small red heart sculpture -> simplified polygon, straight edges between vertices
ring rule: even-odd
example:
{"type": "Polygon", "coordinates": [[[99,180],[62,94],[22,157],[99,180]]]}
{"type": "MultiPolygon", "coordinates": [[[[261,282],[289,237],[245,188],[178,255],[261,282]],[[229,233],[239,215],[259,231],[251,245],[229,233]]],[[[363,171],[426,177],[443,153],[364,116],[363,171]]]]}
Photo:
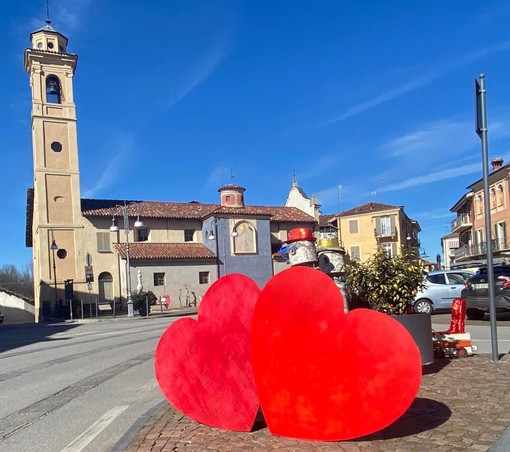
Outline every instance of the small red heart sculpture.
{"type": "Polygon", "coordinates": [[[251,361],[251,329],[254,309],[260,290],[256,283],[248,277],[238,274],[230,274],[219,279],[207,291],[199,307],[198,314],[198,321],[190,318],[183,318],[170,325],[161,337],[156,350],[155,363],[156,378],[163,393],[172,405],[190,418],[212,427],[237,431],[251,431],[259,406],[259,402],[255,386],[251,361]]]}
{"type": "Polygon", "coordinates": [[[343,297],[331,278],[315,269],[303,267],[294,267],[278,274],[270,280],[263,290],[256,305],[253,322],[253,367],[262,410],[269,429],[273,434],[295,438],[330,441],[351,439],[375,432],[391,424],[407,410],[418,392],[421,380],[421,360],[419,350],[407,330],[389,316],[371,310],[361,309],[344,314],[343,297]]]}

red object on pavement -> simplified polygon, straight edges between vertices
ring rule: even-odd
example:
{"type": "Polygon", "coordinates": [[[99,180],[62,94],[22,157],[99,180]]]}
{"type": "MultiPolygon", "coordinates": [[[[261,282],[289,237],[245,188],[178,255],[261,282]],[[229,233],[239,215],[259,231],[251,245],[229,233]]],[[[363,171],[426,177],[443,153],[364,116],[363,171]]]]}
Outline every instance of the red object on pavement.
{"type": "Polygon", "coordinates": [[[255,282],[246,276],[238,274],[229,274],[216,281],[208,290],[198,308],[198,320],[183,318],[170,325],[161,337],[156,350],[155,363],[156,378],[163,393],[172,405],[187,416],[201,423],[221,429],[239,431],[251,431],[260,405],[256,391],[251,360],[251,331],[254,307],[261,290],[255,282]]]}
{"type": "Polygon", "coordinates": [[[451,322],[450,327],[446,333],[447,334],[460,334],[465,333],[465,323],[466,309],[467,303],[464,298],[454,298],[452,305],[451,318],[451,322]]]}
{"type": "Polygon", "coordinates": [[[297,241],[314,241],[316,240],[311,229],[307,228],[296,228],[298,229],[293,229],[289,231],[288,237],[286,241],[287,243],[291,243],[297,241]]]}
{"type": "Polygon", "coordinates": [[[165,295],[161,297],[161,303],[165,305],[165,306],[167,310],[170,304],[170,299],[169,295],[165,295]]]}
{"type": "Polygon", "coordinates": [[[381,430],[395,421],[409,408],[419,390],[422,373],[421,357],[418,347],[406,329],[388,315],[366,309],[356,309],[344,315],[342,294],[330,277],[315,269],[296,266],[275,275],[265,286],[255,307],[253,322],[253,367],[262,410],[270,432],[276,435],[313,440],[335,441],[356,438],[381,430]]]}

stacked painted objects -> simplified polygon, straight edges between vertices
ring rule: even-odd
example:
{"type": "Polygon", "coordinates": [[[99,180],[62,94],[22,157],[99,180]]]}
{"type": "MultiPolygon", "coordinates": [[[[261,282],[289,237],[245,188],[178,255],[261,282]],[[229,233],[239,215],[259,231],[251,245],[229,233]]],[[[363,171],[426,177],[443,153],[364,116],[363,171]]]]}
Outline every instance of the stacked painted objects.
{"type": "Polygon", "coordinates": [[[318,257],[315,242],[315,238],[311,229],[307,228],[298,228],[290,231],[284,246],[279,250],[279,254],[285,259],[288,260],[291,266],[301,265],[302,266],[315,266],[318,262],[318,257]]]}

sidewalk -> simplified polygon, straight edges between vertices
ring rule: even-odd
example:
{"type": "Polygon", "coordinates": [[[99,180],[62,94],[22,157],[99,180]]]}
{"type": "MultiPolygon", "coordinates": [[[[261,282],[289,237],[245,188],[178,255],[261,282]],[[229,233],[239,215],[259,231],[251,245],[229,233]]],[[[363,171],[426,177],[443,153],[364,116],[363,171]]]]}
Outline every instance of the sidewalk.
{"type": "Polygon", "coordinates": [[[491,449],[495,452],[509,451],[510,431],[505,432],[510,423],[510,356],[505,356],[498,363],[494,363],[489,355],[476,355],[468,358],[440,359],[425,367],[420,392],[408,411],[392,425],[376,434],[346,442],[313,442],[289,439],[270,435],[264,424],[257,425],[253,432],[245,433],[222,431],[196,423],[166,404],[155,413],[134,437],[124,450],[129,452],[142,451],[207,451],[211,452],[244,451],[370,451],[487,451],[491,449]]]}

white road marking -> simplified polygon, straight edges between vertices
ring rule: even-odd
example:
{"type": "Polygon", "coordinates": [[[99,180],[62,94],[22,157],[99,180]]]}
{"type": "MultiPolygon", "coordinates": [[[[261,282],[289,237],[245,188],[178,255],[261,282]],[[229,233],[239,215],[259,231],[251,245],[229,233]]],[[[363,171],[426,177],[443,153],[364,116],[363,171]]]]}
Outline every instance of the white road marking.
{"type": "Polygon", "coordinates": [[[82,450],[89,444],[124,411],[128,408],[128,404],[123,406],[118,406],[112,409],[107,412],[79,436],[60,451],[63,452],[77,452],[82,450]]]}

